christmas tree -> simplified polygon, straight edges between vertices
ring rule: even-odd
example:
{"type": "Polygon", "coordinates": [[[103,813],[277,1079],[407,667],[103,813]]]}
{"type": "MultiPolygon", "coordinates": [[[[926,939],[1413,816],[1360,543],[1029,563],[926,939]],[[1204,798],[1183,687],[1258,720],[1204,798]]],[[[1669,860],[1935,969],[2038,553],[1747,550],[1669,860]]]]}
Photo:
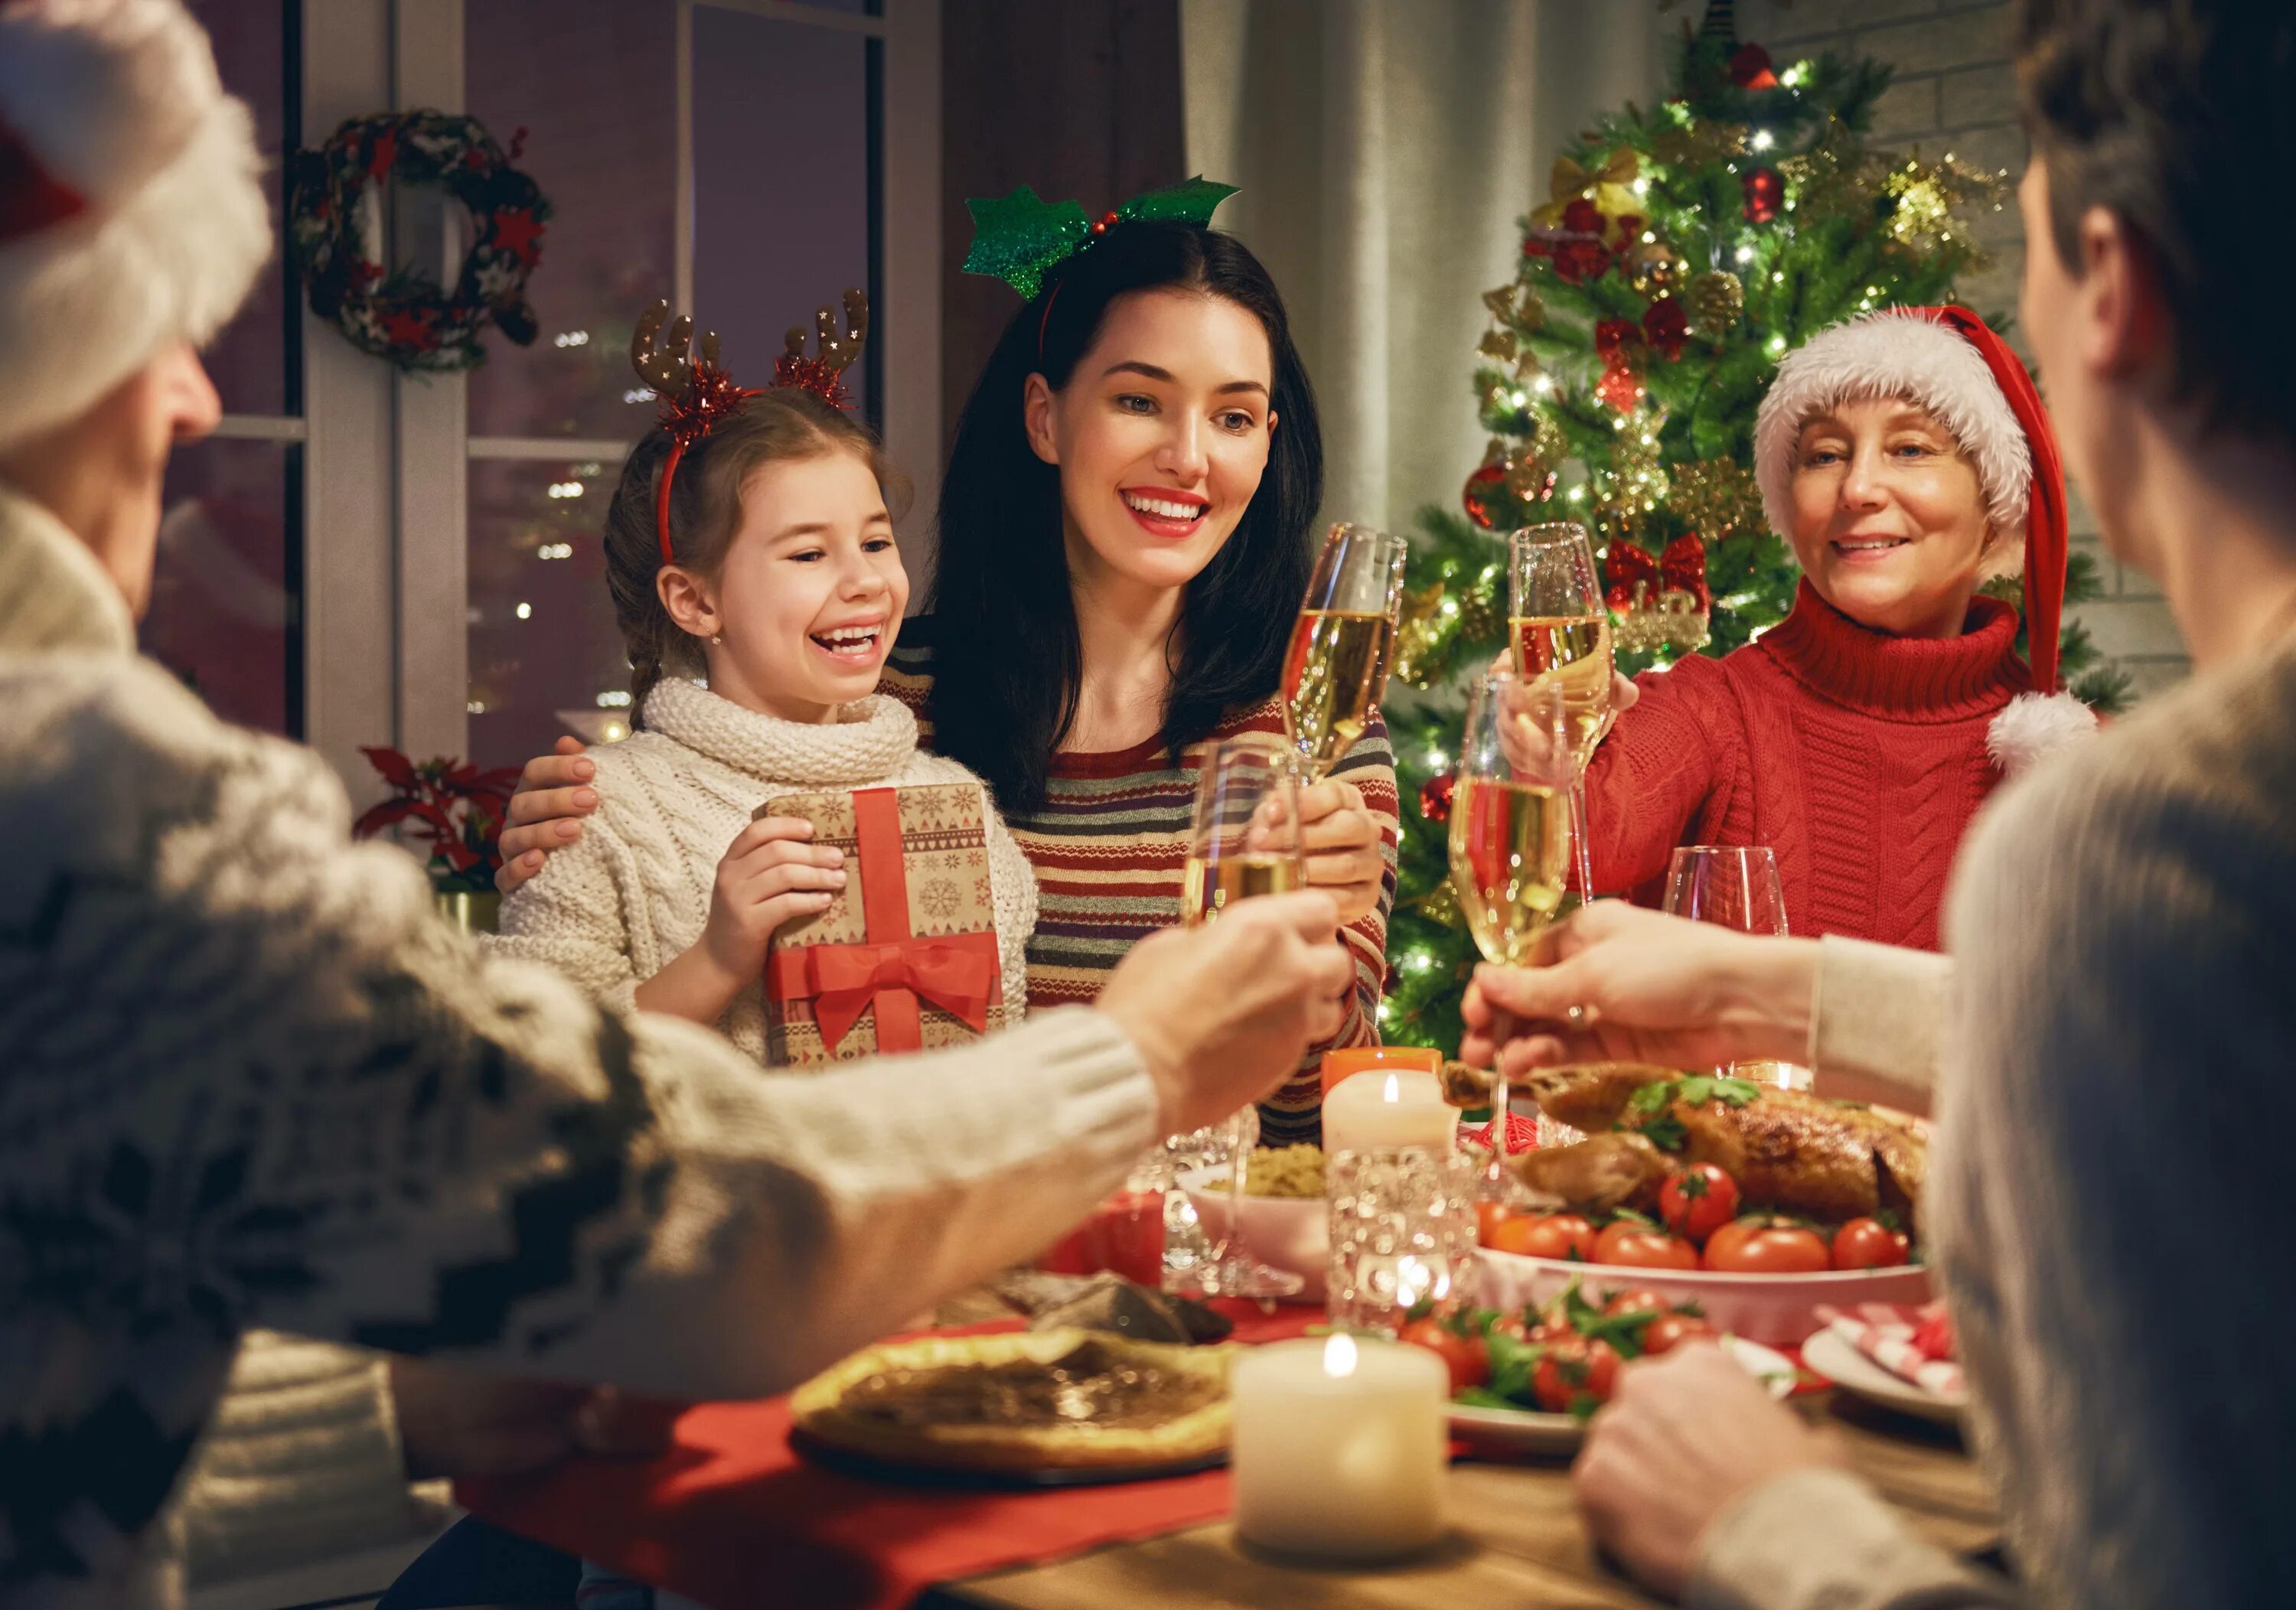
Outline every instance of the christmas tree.
{"type": "MultiPolygon", "coordinates": [[[[1464,516],[1431,507],[1420,514],[1387,709],[1404,801],[1398,896],[1390,928],[1390,977],[1381,1025],[1390,1042],[1455,1047],[1460,993],[1477,956],[1448,889],[1445,814],[1464,704],[1456,683],[1506,646],[1506,532],[1522,525],[1571,519],[1586,525],[1603,563],[1622,670],[1632,674],[1686,652],[1726,654],[1785,615],[1799,576],[1787,545],[1767,527],[1751,464],[1755,412],[1780,356],[1810,335],[1863,311],[1951,301],[1955,276],[1986,266],[1966,224],[1971,212],[2004,205],[2008,176],[1868,146],[1863,135],[1889,69],[1828,55],[1777,67],[1762,49],[1712,29],[1685,43],[1673,99],[1604,117],[1554,164],[1551,197],[1526,219],[1517,277],[1483,297],[1491,315],[1475,378],[1490,447],[1463,491],[1464,516]]],[[[2127,685],[2073,625],[2062,638],[2062,671],[2075,694],[2104,709],[2123,702],[2127,685]]],[[[2074,556],[2067,602],[2096,594],[2095,562],[2074,556]]],[[[1988,586],[2016,601],[2014,578],[1988,586]]],[[[1999,330],[2008,310],[1979,309],[1999,330]]]]}

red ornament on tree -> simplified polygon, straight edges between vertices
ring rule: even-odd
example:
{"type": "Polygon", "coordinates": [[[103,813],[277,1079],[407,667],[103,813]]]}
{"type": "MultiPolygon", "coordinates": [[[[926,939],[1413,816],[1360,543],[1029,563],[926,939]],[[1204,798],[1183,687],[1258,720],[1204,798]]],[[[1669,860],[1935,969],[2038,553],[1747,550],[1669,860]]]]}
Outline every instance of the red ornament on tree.
{"type": "Polygon", "coordinates": [[[1642,320],[1642,334],[1649,345],[1661,352],[1669,362],[1680,360],[1688,329],[1687,317],[1680,302],[1672,297],[1663,297],[1652,303],[1642,320]]]}
{"type": "Polygon", "coordinates": [[[1775,168],[1762,168],[1746,173],[1741,177],[1745,198],[1743,212],[1747,220],[1758,224],[1767,224],[1777,217],[1784,198],[1784,181],[1775,168]]]}
{"type": "Polygon", "coordinates": [[[1742,89],[1757,91],[1776,88],[1779,83],[1771,57],[1765,48],[1757,44],[1750,43],[1741,46],[1732,56],[1728,64],[1729,76],[1734,85],[1742,89]]]}
{"type": "Polygon", "coordinates": [[[1423,817],[1431,822],[1440,825],[1447,821],[1456,785],[1456,775],[1450,772],[1430,778],[1422,787],[1419,793],[1419,805],[1423,817]]]}
{"type": "Polygon", "coordinates": [[[1464,513],[1479,527],[1487,531],[1495,528],[1490,514],[1493,501],[1504,492],[1505,467],[1497,463],[1486,463],[1470,475],[1463,489],[1462,503],[1464,513]]]}
{"type": "Polygon", "coordinates": [[[1595,389],[1600,399],[1621,415],[1632,413],[1640,405],[1645,395],[1645,388],[1640,377],[1628,362],[1622,360],[1606,366],[1595,389]]]}

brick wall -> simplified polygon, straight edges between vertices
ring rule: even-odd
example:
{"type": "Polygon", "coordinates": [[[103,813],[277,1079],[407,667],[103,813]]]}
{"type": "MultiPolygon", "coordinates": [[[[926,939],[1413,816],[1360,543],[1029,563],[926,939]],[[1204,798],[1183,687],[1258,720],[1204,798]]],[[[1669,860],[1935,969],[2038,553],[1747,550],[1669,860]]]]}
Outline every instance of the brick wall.
{"type": "MultiPolygon", "coordinates": [[[[1739,37],[1760,41],[1783,62],[1828,50],[1879,58],[1895,68],[1893,82],[1876,107],[1874,136],[1882,143],[1956,155],[1976,165],[2021,173],[2027,151],[2017,120],[2010,56],[2010,5],[2000,0],[1738,0],[1739,37]]],[[[2099,649],[2129,671],[2138,698],[2178,680],[2189,670],[2184,643],[2154,584],[2112,560],[2097,543],[2095,521],[2076,489],[2070,503],[2073,548],[2096,557],[2106,593],[2077,611],[2099,649]]],[[[1979,237],[1996,260],[1992,269],[1962,282],[1963,298],[1988,320],[2013,313],[2022,258],[2022,233],[2013,205],[1980,220],[1979,237]]]]}

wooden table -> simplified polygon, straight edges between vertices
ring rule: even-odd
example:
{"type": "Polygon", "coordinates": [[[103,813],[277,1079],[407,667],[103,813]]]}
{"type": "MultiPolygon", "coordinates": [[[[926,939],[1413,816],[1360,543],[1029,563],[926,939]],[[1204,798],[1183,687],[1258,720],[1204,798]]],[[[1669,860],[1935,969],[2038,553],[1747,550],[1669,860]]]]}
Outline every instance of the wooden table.
{"type": "MultiPolygon", "coordinates": [[[[920,1601],[921,1610],[1102,1610],[1147,1604],[1178,1610],[1259,1606],[1322,1610],[1474,1610],[1537,1606],[1644,1606],[1655,1603],[1596,1558],[1574,1508],[1566,1463],[1466,1463],[1453,1467],[1454,1538],[1432,1557],[1383,1570],[1308,1569],[1273,1563],[1239,1549],[1226,1522],[1141,1543],[1114,1547],[1054,1565],[1006,1571],[946,1587],[920,1601]]],[[[1815,1399],[1809,1412],[1841,1433],[1857,1468],[1934,1543],[1964,1556],[1990,1549],[1997,1540],[1997,1513],[1976,1470],[1954,1434],[1842,1402],[1815,1399]]]]}

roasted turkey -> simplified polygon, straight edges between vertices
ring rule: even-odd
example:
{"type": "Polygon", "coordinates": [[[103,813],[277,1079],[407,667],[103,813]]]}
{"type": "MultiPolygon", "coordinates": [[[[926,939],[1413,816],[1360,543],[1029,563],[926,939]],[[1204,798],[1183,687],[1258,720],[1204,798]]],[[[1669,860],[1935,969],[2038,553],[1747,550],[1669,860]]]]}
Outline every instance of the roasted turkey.
{"type": "Polygon", "coordinates": [[[1588,1209],[1652,1205],[1666,1177],[1688,1164],[1712,1163],[1734,1176],[1746,1202],[1829,1222],[1891,1209],[1916,1225],[1926,1173],[1926,1138],[1906,1124],[1861,1107],[1762,1085],[1742,1105],[1716,1098],[1694,1104],[1676,1099],[1652,1109],[1634,1099],[1638,1090],[1677,1077],[1670,1071],[1634,1065],[1613,1064],[1543,1071],[1526,1081],[1547,1116],[1590,1133],[1584,1142],[1522,1154],[1511,1160],[1522,1184],[1542,1199],[1588,1209]]]}

